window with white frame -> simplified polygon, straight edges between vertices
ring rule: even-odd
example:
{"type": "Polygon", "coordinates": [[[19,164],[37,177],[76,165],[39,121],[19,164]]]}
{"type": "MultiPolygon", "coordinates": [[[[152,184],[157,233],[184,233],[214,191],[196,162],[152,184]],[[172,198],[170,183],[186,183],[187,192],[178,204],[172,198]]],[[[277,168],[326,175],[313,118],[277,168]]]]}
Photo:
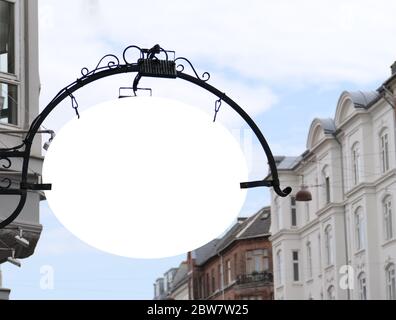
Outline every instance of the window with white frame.
{"type": "Polygon", "coordinates": [[[292,257],[293,275],[293,281],[296,282],[300,281],[299,266],[299,253],[297,250],[293,250],[292,253],[292,257]]]}
{"type": "Polygon", "coordinates": [[[290,200],[291,202],[291,225],[292,227],[296,227],[297,225],[297,221],[296,204],[296,200],[295,196],[291,196],[290,200]]]}
{"type": "Polygon", "coordinates": [[[365,245],[365,233],[364,218],[363,211],[362,207],[360,207],[356,209],[354,217],[355,225],[355,247],[357,251],[363,249],[365,245]]]}
{"type": "Polygon", "coordinates": [[[311,242],[307,242],[306,246],[307,262],[307,275],[308,279],[311,279],[313,275],[312,262],[312,251],[311,242]]]}
{"type": "Polygon", "coordinates": [[[358,292],[360,301],[361,300],[367,300],[367,291],[366,276],[364,272],[361,272],[358,277],[358,292]]]}
{"type": "Polygon", "coordinates": [[[16,63],[17,59],[16,54],[16,16],[17,9],[16,7],[18,2],[5,0],[0,0],[0,123],[18,125],[18,116],[17,112],[18,108],[18,92],[20,84],[17,72],[17,67],[16,63]]]}
{"type": "Polygon", "coordinates": [[[387,299],[390,300],[396,300],[396,282],[395,265],[392,263],[390,263],[386,268],[386,287],[387,299]]]}
{"type": "Polygon", "coordinates": [[[328,225],[325,230],[325,242],[326,258],[326,262],[327,266],[329,266],[333,264],[333,238],[332,229],[331,225],[328,225]]]}
{"type": "Polygon", "coordinates": [[[283,283],[283,276],[282,274],[283,270],[283,266],[282,251],[280,250],[278,250],[276,255],[276,259],[277,275],[278,285],[282,285],[283,283]]]}
{"type": "Polygon", "coordinates": [[[393,238],[393,229],[392,204],[392,200],[391,196],[388,196],[384,199],[383,204],[383,218],[384,232],[384,236],[385,240],[389,240],[393,238]]]}
{"type": "Polygon", "coordinates": [[[335,300],[335,290],[334,286],[330,286],[327,291],[327,294],[328,300],[335,300]]]}
{"type": "Polygon", "coordinates": [[[385,130],[383,130],[380,136],[380,147],[381,165],[381,172],[384,173],[389,170],[389,139],[388,132],[385,128],[385,130]]]}
{"type": "Polygon", "coordinates": [[[354,185],[357,185],[360,181],[360,148],[359,143],[355,143],[352,148],[352,163],[353,181],[354,185]]]}
{"type": "Polygon", "coordinates": [[[251,274],[255,272],[259,272],[268,271],[269,267],[269,262],[268,249],[259,249],[255,250],[252,250],[246,251],[246,268],[247,274],[251,274]]]}

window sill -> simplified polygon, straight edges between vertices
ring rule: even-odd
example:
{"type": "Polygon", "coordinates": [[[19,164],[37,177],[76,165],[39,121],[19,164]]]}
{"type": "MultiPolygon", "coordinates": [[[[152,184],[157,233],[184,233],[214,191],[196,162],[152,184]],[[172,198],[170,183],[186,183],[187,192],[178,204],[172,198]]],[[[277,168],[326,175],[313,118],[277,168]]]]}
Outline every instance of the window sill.
{"type": "Polygon", "coordinates": [[[383,244],[381,246],[384,248],[389,246],[393,244],[396,244],[396,238],[392,238],[388,240],[384,240],[383,244]]]}
{"type": "MultiPolygon", "coordinates": [[[[9,131],[16,130],[21,130],[22,128],[21,126],[13,124],[8,123],[4,123],[0,122],[0,130],[11,130],[9,131]]],[[[19,136],[23,134],[12,134],[13,135],[19,136]]],[[[0,133],[3,134],[12,135],[8,133],[7,133],[0,133]]]]}

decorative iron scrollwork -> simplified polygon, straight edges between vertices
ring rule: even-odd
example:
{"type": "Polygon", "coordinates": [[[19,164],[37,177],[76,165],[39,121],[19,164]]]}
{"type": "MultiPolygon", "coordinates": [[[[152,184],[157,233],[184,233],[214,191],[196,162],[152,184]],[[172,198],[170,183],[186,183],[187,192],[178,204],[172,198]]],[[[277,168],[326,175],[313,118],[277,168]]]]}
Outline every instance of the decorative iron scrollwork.
{"type": "Polygon", "coordinates": [[[120,61],[118,57],[116,55],[112,54],[108,54],[106,55],[100,59],[96,67],[91,72],[89,69],[85,67],[81,69],[81,73],[83,77],[84,78],[85,78],[96,73],[105,69],[112,69],[120,67],[120,61]],[[107,60],[105,59],[110,59],[107,63],[107,64],[102,66],[103,61],[107,60]]]}
{"type": "Polygon", "coordinates": [[[9,158],[5,157],[0,157],[0,162],[3,161],[4,161],[8,164],[2,164],[2,166],[1,164],[2,168],[7,169],[11,168],[12,164],[11,160],[9,158]]]}
{"type": "Polygon", "coordinates": [[[3,178],[0,183],[0,189],[9,189],[11,187],[12,183],[11,179],[7,178],[3,178]]]}
{"type": "MultiPolygon", "coordinates": [[[[187,63],[189,65],[197,79],[202,81],[207,82],[210,80],[211,76],[209,72],[204,72],[201,77],[198,74],[196,70],[192,64],[189,60],[183,57],[178,57],[180,58],[175,59],[175,63],[177,63],[177,61],[183,61],[187,63]]],[[[177,65],[177,70],[180,72],[184,72],[185,68],[185,67],[182,62],[177,65]]]]}

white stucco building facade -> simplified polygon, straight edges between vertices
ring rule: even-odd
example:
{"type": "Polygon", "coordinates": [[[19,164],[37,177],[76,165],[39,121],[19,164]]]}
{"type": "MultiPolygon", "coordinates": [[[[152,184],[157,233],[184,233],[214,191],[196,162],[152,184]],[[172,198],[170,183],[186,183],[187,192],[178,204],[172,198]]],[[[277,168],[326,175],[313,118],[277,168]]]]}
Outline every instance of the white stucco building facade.
{"type": "MultiPolygon", "coordinates": [[[[39,93],[40,89],[38,43],[38,0],[0,0],[0,148],[7,148],[20,145],[32,121],[39,114],[39,93]]],[[[26,205],[17,219],[11,224],[5,228],[0,230],[0,264],[5,263],[10,256],[19,259],[27,258],[33,254],[42,229],[39,220],[39,203],[43,198],[43,194],[39,192],[29,192],[26,205]],[[14,237],[22,230],[23,238],[29,241],[29,246],[21,246],[14,237]]],[[[0,187],[5,187],[11,181],[11,188],[19,189],[20,175],[22,162],[17,159],[12,159],[12,165],[9,169],[7,164],[3,158],[0,162],[0,187]]],[[[42,163],[40,135],[38,135],[32,147],[31,160],[29,167],[29,181],[37,182],[40,176],[42,163]]],[[[0,195],[0,220],[6,219],[14,210],[19,200],[19,196],[0,195]]],[[[0,299],[8,299],[9,290],[2,288],[2,282],[0,278],[0,299]]]]}
{"type": "Polygon", "coordinates": [[[293,189],[292,195],[281,199],[271,190],[271,207],[273,218],[271,227],[274,262],[274,283],[275,299],[396,299],[396,157],[395,116],[396,68],[393,64],[392,75],[378,90],[367,92],[343,92],[337,104],[334,119],[316,119],[312,122],[307,139],[307,151],[299,157],[276,157],[282,186],[290,185],[293,189]],[[294,197],[304,183],[312,194],[312,202],[296,202],[294,197]]]}

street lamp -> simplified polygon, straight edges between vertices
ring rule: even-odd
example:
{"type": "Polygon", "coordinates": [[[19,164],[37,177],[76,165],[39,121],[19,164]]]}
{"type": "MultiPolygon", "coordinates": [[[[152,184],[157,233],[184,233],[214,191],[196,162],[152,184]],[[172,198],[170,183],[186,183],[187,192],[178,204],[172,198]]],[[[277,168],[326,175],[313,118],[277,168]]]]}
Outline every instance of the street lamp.
{"type": "Polygon", "coordinates": [[[302,179],[301,189],[297,192],[295,197],[296,201],[303,202],[308,202],[312,200],[312,195],[308,188],[308,186],[304,184],[304,175],[301,175],[302,179]]]}

